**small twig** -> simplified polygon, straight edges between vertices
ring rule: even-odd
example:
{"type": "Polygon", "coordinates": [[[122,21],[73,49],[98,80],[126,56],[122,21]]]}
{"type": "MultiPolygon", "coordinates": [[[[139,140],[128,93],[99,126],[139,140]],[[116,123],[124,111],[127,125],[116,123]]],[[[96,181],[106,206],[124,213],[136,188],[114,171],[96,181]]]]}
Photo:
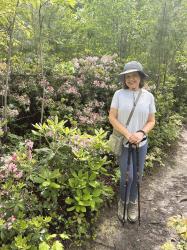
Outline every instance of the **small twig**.
{"type": "Polygon", "coordinates": [[[187,197],[185,197],[183,198],[179,201],[179,203],[187,201],[187,197]]]}

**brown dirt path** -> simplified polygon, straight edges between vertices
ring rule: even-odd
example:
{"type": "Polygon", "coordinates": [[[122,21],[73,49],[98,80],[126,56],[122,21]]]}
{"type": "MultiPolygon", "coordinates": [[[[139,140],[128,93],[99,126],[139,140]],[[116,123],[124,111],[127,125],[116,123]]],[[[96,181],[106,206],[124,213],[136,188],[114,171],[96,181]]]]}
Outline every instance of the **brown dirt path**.
{"type": "Polygon", "coordinates": [[[116,212],[117,208],[116,203],[110,208],[105,208],[102,212],[98,223],[97,224],[97,236],[95,240],[89,243],[84,247],[80,248],[83,250],[111,250],[109,249],[118,250],[160,250],[160,245],[172,237],[172,232],[167,228],[166,223],[169,217],[176,215],[182,215],[187,217],[187,140],[187,129],[184,128],[177,146],[173,151],[169,157],[165,167],[161,168],[152,175],[144,177],[144,178],[141,190],[141,225],[139,228],[138,223],[134,224],[126,223],[124,228],[118,220],[116,212]]]}

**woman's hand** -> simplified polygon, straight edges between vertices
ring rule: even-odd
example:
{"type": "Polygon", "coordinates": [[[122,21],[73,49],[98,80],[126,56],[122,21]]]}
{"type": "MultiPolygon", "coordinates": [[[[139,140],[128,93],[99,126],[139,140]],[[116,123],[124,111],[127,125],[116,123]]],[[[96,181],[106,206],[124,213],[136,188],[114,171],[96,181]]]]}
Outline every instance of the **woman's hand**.
{"type": "Polygon", "coordinates": [[[141,132],[135,132],[137,133],[133,133],[129,136],[128,141],[133,144],[139,144],[142,140],[144,136],[145,135],[141,132]]]}

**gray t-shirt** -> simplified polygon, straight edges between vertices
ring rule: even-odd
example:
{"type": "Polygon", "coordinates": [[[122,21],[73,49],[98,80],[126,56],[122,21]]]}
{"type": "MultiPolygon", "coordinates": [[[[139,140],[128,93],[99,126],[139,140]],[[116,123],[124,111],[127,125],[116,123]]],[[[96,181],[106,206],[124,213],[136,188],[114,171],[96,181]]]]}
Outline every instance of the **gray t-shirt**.
{"type": "MultiPolygon", "coordinates": [[[[157,112],[156,111],[154,97],[150,92],[142,88],[142,92],[134,111],[129,124],[127,127],[128,130],[133,133],[139,130],[143,129],[143,128],[147,122],[149,114],[157,112]]],[[[120,89],[115,92],[111,103],[111,108],[114,108],[118,110],[118,118],[117,116],[118,121],[126,127],[126,123],[133,106],[140,90],[134,91],[127,89],[120,89]]],[[[140,147],[144,145],[147,141],[144,141],[139,144],[140,147]]],[[[126,146],[127,139],[125,137],[124,142],[124,146],[126,146]]]]}

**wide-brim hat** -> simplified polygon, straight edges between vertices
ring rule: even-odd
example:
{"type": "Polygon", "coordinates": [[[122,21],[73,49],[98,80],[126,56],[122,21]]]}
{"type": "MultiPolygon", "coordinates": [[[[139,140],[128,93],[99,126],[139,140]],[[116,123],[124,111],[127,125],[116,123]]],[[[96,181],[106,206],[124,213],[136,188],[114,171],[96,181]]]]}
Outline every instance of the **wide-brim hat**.
{"type": "Polygon", "coordinates": [[[146,78],[149,76],[144,72],[143,67],[139,62],[135,61],[131,61],[127,63],[126,63],[124,67],[124,71],[119,74],[120,80],[120,81],[124,82],[125,74],[131,73],[134,72],[138,72],[143,76],[141,77],[146,78]]]}

